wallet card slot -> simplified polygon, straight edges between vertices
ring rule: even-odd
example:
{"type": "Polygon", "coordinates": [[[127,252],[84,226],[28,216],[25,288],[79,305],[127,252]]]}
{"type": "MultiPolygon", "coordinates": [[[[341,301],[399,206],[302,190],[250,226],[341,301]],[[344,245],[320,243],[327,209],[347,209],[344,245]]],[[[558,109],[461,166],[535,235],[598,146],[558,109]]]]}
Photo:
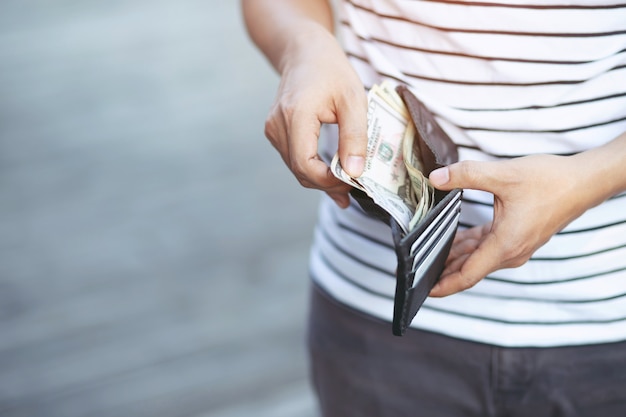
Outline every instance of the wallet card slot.
{"type": "Polygon", "coordinates": [[[443,219],[450,211],[455,209],[460,203],[461,193],[456,193],[450,201],[446,203],[442,209],[431,222],[427,223],[426,228],[418,235],[416,237],[415,241],[412,243],[411,248],[409,253],[410,257],[413,257],[420,244],[432,234],[434,230],[438,229],[443,219]]]}
{"type": "Polygon", "coordinates": [[[454,190],[447,192],[444,197],[438,201],[436,205],[429,210],[426,215],[409,233],[405,234],[403,233],[397,236],[396,242],[398,246],[402,247],[404,251],[408,252],[413,243],[422,235],[423,235],[428,227],[439,214],[447,208],[452,200],[459,199],[462,193],[462,189],[454,189],[454,190]]]}
{"type": "MultiPolygon", "coordinates": [[[[449,227],[443,234],[436,244],[424,259],[419,265],[417,269],[413,272],[415,276],[421,277],[428,269],[432,263],[434,259],[451,237],[452,234],[454,234],[456,229],[453,227],[449,227]]],[[[456,223],[461,213],[457,213],[454,218],[452,224],[456,223]]],[[[412,287],[416,287],[420,281],[415,279],[412,287]]]]}
{"type": "Polygon", "coordinates": [[[460,211],[452,211],[453,216],[444,230],[434,245],[429,245],[426,257],[422,259],[415,271],[398,276],[398,280],[396,288],[396,298],[394,304],[394,316],[392,326],[392,333],[397,336],[402,336],[428,296],[433,286],[437,283],[444,268],[446,259],[452,243],[460,215],[460,211]]]}
{"type": "Polygon", "coordinates": [[[433,251],[437,252],[437,249],[441,240],[445,240],[445,235],[446,237],[451,229],[454,233],[456,230],[456,226],[460,212],[457,210],[453,210],[448,213],[442,223],[437,228],[437,233],[432,233],[420,248],[416,254],[412,265],[411,274],[416,273],[422,263],[426,262],[429,256],[433,251]]]}

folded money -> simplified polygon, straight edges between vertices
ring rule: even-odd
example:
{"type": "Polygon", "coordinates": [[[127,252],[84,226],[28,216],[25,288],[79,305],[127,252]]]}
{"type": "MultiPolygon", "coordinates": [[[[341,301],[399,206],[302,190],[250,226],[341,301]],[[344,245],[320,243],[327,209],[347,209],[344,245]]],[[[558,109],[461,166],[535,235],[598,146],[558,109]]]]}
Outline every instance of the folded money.
{"type": "Polygon", "coordinates": [[[331,163],[331,170],[337,178],[363,191],[394,218],[405,232],[409,232],[426,214],[432,207],[434,199],[434,189],[422,172],[423,168],[419,148],[415,142],[415,128],[403,100],[388,82],[384,82],[380,85],[373,85],[368,94],[367,132],[368,144],[363,173],[357,178],[351,177],[342,168],[337,153],[331,163]]]}

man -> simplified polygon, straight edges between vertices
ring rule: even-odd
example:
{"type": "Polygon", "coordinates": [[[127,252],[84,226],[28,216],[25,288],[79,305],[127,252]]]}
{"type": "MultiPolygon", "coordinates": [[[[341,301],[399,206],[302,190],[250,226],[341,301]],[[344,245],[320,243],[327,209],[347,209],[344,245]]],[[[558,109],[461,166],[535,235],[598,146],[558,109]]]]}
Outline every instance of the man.
{"type": "Polygon", "coordinates": [[[624,416],[626,406],[626,164],[626,4],[577,1],[470,2],[390,0],[346,0],[337,2],[337,19],[330,4],[323,0],[242,0],[243,10],[250,35],[282,77],[276,101],[267,119],[265,134],[303,186],[323,190],[335,204],[323,198],[311,259],[313,290],[310,335],[313,380],[324,416],[608,416],[624,416]],[[426,104],[458,147],[460,162],[432,172],[429,180],[439,189],[465,188],[461,224],[443,275],[403,338],[390,336],[395,262],[388,226],[364,214],[348,197],[349,187],[335,178],[328,169],[328,159],[337,151],[343,167],[354,178],[362,173],[367,142],[366,90],[384,79],[406,85],[426,104]],[[333,33],[336,21],[341,45],[333,33]]]}

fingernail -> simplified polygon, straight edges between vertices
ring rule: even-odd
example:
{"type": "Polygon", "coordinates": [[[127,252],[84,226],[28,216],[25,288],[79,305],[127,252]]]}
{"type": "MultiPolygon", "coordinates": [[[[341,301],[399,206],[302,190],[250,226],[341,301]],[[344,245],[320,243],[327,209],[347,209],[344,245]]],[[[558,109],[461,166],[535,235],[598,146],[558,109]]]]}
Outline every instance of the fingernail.
{"type": "Polygon", "coordinates": [[[345,163],[344,169],[349,175],[353,177],[357,177],[361,175],[364,168],[364,158],[361,156],[350,155],[345,163]]]}
{"type": "Polygon", "coordinates": [[[429,178],[432,184],[436,186],[445,185],[450,179],[449,173],[449,169],[447,167],[443,167],[435,170],[430,173],[429,178]]]}

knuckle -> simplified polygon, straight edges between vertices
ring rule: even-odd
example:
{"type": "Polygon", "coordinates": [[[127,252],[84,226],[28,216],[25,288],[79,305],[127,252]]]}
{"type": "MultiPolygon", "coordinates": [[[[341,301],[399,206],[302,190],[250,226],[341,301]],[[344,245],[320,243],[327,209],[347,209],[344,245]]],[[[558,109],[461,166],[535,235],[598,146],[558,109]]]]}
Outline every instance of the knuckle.
{"type": "Polygon", "coordinates": [[[315,188],[316,188],[313,183],[311,183],[308,179],[296,176],[296,178],[298,182],[302,187],[310,189],[315,188]]]}
{"type": "Polygon", "coordinates": [[[280,112],[282,119],[286,121],[286,123],[289,123],[293,118],[295,113],[297,113],[297,109],[291,106],[281,106],[280,108],[280,112]]]}
{"type": "Polygon", "coordinates": [[[308,188],[317,188],[314,184],[309,177],[308,172],[302,163],[296,160],[292,159],[289,167],[291,171],[301,186],[308,188]]]}
{"type": "Polygon", "coordinates": [[[366,105],[367,101],[367,94],[365,89],[360,81],[350,84],[350,88],[346,90],[347,97],[353,101],[359,101],[366,105]]]}
{"type": "Polygon", "coordinates": [[[272,107],[265,121],[265,134],[268,138],[276,136],[282,127],[288,128],[297,110],[291,105],[283,100],[275,103],[272,107]]]}
{"type": "Polygon", "coordinates": [[[298,104],[299,102],[289,98],[285,98],[279,103],[275,107],[275,112],[280,115],[280,117],[287,123],[293,119],[295,114],[298,114],[299,108],[302,104],[298,104]]]}
{"type": "Polygon", "coordinates": [[[464,290],[470,289],[476,285],[478,281],[474,279],[468,277],[464,277],[464,278],[461,283],[462,289],[461,287],[461,291],[464,290]]]}
{"type": "Polygon", "coordinates": [[[264,129],[264,133],[266,137],[272,141],[277,141],[281,135],[284,125],[276,111],[276,108],[273,108],[268,115],[265,121],[264,129]]]}
{"type": "Polygon", "coordinates": [[[302,163],[297,159],[296,158],[292,158],[290,168],[293,174],[298,178],[305,178],[307,177],[306,172],[306,170],[302,163]]]}
{"type": "Polygon", "coordinates": [[[508,244],[504,249],[503,263],[504,267],[511,268],[515,268],[519,267],[523,265],[530,259],[531,251],[524,245],[516,245],[508,244]]]}
{"type": "Polygon", "coordinates": [[[266,120],[265,122],[264,131],[265,136],[269,139],[272,139],[276,137],[277,127],[276,129],[276,124],[274,120],[270,114],[266,120]]]}

